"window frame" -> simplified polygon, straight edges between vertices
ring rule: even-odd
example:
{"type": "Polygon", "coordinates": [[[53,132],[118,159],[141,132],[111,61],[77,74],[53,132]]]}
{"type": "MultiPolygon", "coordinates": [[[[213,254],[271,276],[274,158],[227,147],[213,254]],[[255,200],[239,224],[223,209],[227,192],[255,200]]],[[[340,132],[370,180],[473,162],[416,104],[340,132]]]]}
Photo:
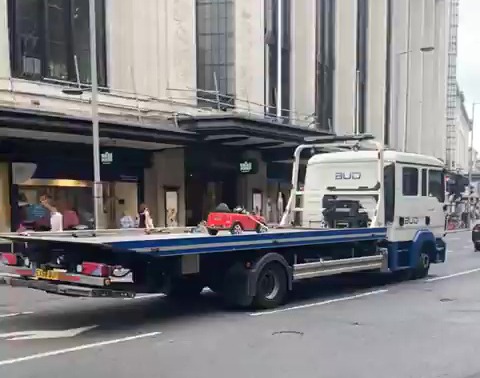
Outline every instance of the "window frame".
{"type": "Polygon", "coordinates": [[[422,168],[421,171],[421,196],[424,197],[428,196],[429,177],[429,173],[427,168],[422,168]]]}
{"type": "MultiPolygon", "coordinates": [[[[402,195],[405,197],[418,197],[419,195],[419,184],[420,178],[419,180],[420,173],[418,168],[412,166],[404,165],[401,172],[402,176],[402,195]],[[405,185],[406,179],[405,181],[406,174],[406,170],[416,171],[416,182],[415,195],[412,190],[412,192],[406,191],[405,185]]],[[[413,190],[413,185],[412,188],[413,190]]]]}
{"type": "MultiPolygon", "coordinates": [[[[39,24],[38,34],[40,54],[40,74],[32,74],[25,72],[22,67],[22,56],[19,50],[19,45],[21,36],[18,32],[18,16],[17,11],[18,3],[23,0],[7,0],[10,60],[11,77],[35,81],[57,82],[63,85],[78,85],[74,60],[75,42],[75,21],[73,17],[72,1],[65,2],[66,6],[62,11],[62,16],[65,23],[66,41],[65,51],[67,58],[66,62],[68,79],[66,80],[50,76],[48,72],[49,56],[48,37],[49,29],[47,13],[48,5],[48,0],[38,0],[38,14],[36,18],[39,24]]],[[[105,0],[97,0],[96,25],[98,85],[102,88],[106,88],[108,84],[107,68],[108,64],[106,40],[107,27],[106,22],[106,4],[105,0]]],[[[90,83],[81,82],[81,87],[90,87],[90,83]]]]}

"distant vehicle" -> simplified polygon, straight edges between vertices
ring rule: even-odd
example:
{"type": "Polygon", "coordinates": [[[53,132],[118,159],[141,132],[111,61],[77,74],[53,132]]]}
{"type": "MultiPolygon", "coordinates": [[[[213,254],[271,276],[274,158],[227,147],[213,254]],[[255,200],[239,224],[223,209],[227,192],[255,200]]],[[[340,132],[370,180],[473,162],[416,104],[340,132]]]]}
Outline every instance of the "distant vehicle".
{"type": "Polygon", "coordinates": [[[247,212],[243,207],[236,207],[233,211],[229,209],[227,205],[222,203],[217,206],[216,210],[208,215],[206,226],[209,234],[212,235],[217,235],[218,232],[222,230],[229,230],[231,234],[239,234],[245,231],[255,231],[258,233],[266,232],[268,230],[266,226],[266,221],[264,217],[256,214],[247,212]]]}

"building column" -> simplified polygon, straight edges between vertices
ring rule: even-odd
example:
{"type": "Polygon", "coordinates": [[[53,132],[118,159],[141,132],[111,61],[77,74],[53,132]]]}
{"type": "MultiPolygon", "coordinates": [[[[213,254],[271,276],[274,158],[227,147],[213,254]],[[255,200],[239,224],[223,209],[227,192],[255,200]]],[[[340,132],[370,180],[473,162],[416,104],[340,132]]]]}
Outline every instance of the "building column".
{"type": "Polygon", "coordinates": [[[422,103],[423,81],[422,72],[424,63],[423,58],[424,52],[420,51],[424,47],[422,38],[424,27],[424,0],[410,0],[410,11],[409,52],[406,54],[409,55],[409,63],[410,67],[408,81],[409,90],[408,97],[407,130],[407,151],[421,153],[421,145],[420,134],[422,126],[422,103]]]}
{"type": "Polygon", "coordinates": [[[355,94],[356,70],[356,44],[357,4],[357,0],[341,0],[336,2],[336,10],[335,19],[336,23],[335,40],[336,59],[334,101],[334,130],[338,135],[347,134],[352,134],[355,122],[355,103],[356,98],[355,94]]]}
{"type": "Polygon", "coordinates": [[[238,110],[251,112],[259,115],[264,113],[265,96],[264,96],[265,60],[264,21],[264,0],[242,0],[234,2],[235,6],[234,12],[235,18],[235,91],[236,103],[238,110]]]}
{"type": "Polygon", "coordinates": [[[0,232],[11,232],[11,207],[17,205],[10,202],[10,195],[11,187],[9,169],[10,171],[10,164],[3,161],[0,165],[0,232]]]}
{"type": "Polygon", "coordinates": [[[292,1],[291,6],[291,43],[290,47],[291,55],[291,81],[290,86],[291,90],[290,101],[290,106],[296,123],[300,123],[304,120],[307,125],[312,121],[312,117],[307,117],[315,112],[316,50],[316,1],[292,1]]]}
{"type": "Polygon", "coordinates": [[[0,55],[2,58],[0,61],[0,78],[7,78],[11,76],[10,67],[10,58],[9,41],[8,18],[8,14],[7,0],[0,0],[0,37],[0,55]]]}
{"type": "MultiPolygon", "coordinates": [[[[422,84],[423,88],[422,109],[422,127],[421,131],[422,153],[433,156],[435,155],[435,141],[438,126],[435,121],[435,90],[436,82],[434,74],[435,68],[435,51],[423,53],[423,70],[422,84]]],[[[424,18],[423,47],[435,47],[435,0],[425,0],[424,18]]]]}
{"type": "Polygon", "coordinates": [[[448,0],[436,0],[435,5],[435,43],[434,58],[435,62],[434,71],[434,84],[433,88],[434,92],[434,111],[433,111],[435,131],[434,148],[434,156],[446,162],[446,148],[447,128],[446,124],[447,94],[448,53],[448,49],[449,21],[448,0]]]}
{"type": "Polygon", "coordinates": [[[366,129],[367,133],[373,134],[377,139],[383,142],[384,138],[385,106],[385,88],[387,49],[386,43],[387,27],[387,0],[369,0],[368,29],[368,59],[367,82],[366,121],[366,129]]]}
{"type": "Polygon", "coordinates": [[[185,180],[184,153],[184,149],[172,149],[159,152],[155,152],[153,155],[152,167],[145,170],[145,201],[148,208],[150,209],[153,220],[156,227],[166,227],[166,192],[177,192],[177,218],[178,226],[185,226],[186,221],[185,206],[185,180]]]}
{"type": "Polygon", "coordinates": [[[408,35],[408,4],[409,0],[394,0],[392,3],[392,20],[393,24],[392,31],[392,84],[391,97],[392,107],[389,135],[390,133],[390,147],[399,150],[403,150],[403,141],[406,109],[407,87],[407,72],[409,44],[408,35]]]}

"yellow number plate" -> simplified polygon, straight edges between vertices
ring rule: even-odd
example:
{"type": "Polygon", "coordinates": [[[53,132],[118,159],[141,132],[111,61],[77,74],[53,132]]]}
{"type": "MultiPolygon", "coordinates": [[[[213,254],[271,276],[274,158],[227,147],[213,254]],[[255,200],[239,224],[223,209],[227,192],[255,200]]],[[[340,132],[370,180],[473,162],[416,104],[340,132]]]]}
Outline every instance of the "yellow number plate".
{"type": "Polygon", "coordinates": [[[36,269],[35,273],[35,277],[40,279],[51,280],[60,280],[60,274],[61,272],[50,270],[36,269]]]}

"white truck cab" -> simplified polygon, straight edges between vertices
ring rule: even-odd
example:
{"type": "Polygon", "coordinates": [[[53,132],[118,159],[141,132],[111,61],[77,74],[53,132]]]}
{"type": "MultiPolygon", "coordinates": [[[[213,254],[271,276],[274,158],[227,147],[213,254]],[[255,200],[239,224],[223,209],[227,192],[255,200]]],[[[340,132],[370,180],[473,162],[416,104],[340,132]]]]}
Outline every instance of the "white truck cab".
{"type": "Polygon", "coordinates": [[[302,227],[335,226],[325,220],[326,211],[332,201],[344,201],[357,202],[367,226],[372,225],[379,211],[379,206],[383,206],[383,225],[377,222],[377,226],[387,226],[389,241],[411,241],[419,229],[429,229],[437,239],[443,236],[445,224],[444,206],[445,192],[444,164],[436,158],[423,155],[387,150],[383,152],[383,164],[384,180],[383,201],[379,201],[381,181],[378,177],[379,167],[379,152],[372,150],[352,150],[346,151],[317,154],[310,158],[307,165],[304,188],[302,227]]]}

